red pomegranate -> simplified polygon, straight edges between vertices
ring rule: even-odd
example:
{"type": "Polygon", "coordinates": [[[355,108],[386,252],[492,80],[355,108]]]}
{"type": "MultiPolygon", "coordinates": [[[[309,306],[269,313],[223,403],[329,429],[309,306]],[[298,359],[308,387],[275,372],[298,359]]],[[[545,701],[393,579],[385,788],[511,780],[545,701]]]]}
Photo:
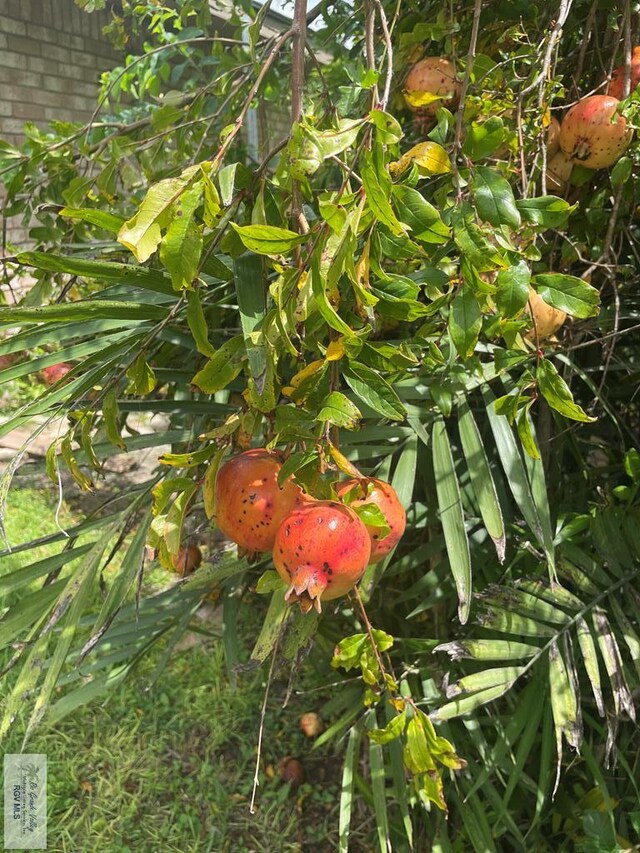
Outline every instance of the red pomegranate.
{"type": "Polygon", "coordinates": [[[419,116],[425,118],[431,118],[435,116],[437,108],[443,106],[454,109],[458,103],[461,91],[461,85],[456,76],[455,69],[452,63],[446,59],[439,57],[428,57],[415,64],[411,69],[405,80],[403,94],[408,107],[419,116]],[[443,96],[437,100],[418,106],[412,101],[412,95],[416,96],[425,93],[443,96]]]}
{"type": "Polygon", "coordinates": [[[64,378],[72,369],[72,365],[62,362],[43,368],[40,373],[43,382],[48,386],[52,386],[64,378]]]}
{"type": "Polygon", "coordinates": [[[614,164],[631,142],[632,131],[623,117],[615,114],[619,100],[608,95],[592,95],[581,100],[568,111],[562,122],[560,132],[560,147],[569,159],[591,169],[605,168],[614,164]]]}
{"type": "MultiPolygon", "coordinates": [[[[624,84],[625,68],[624,64],[614,70],[612,77],[607,89],[607,94],[618,99],[622,99],[624,95],[624,84]]],[[[630,94],[634,91],[640,82],[640,46],[636,46],[633,50],[631,60],[630,94]]]]}
{"type": "Polygon", "coordinates": [[[336,501],[304,502],[287,516],[277,531],[273,553],[275,567],[281,577],[289,585],[285,598],[291,603],[298,602],[305,613],[312,607],[321,612],[321,601],[331,600],[344,595],[352,589],[362,576],[370,559],[371,549],[369,535],[364,525],[352,509],[336,501]]]}
{"type": "Polygon", "coordinates": [[[191,574],[202,564],[202,554],[200,548],[194,545],[190,545],[186,547],[181,547],[174,561],[174,565],[177,572],[183,577],[191,574]]]}
{"type": "Polygon", "coordinates": [[[279,486],[277,480],[281,467],[281,454],[263,449],[252,449],[233,457],[222,466],[217,476],[215,501],[217,525],[224,534],[241,548],[249,552],[264,552],[273,549],[276,532],[281,523],[293,508],[303,500],[303,491],[290,480],[279,486]]]}
{"type": "Polygon", "coordinates": [[[338,489],[338,497],[343,497],[353,489],[357,490],[357,497],[348,504],[352,507],[373,504],[378,507],[385,518],[390,529],[386,535],[382,536],[380,527],[366,525],[371,541],[371,551],[370,564],[377,563],[383,559],[394,549],[404,533],[406,524],[406,516],[405,511],[393,487],[385,481],[373,478],[368,478],[360,480],[353,478],[340,485],[338,489]]]}

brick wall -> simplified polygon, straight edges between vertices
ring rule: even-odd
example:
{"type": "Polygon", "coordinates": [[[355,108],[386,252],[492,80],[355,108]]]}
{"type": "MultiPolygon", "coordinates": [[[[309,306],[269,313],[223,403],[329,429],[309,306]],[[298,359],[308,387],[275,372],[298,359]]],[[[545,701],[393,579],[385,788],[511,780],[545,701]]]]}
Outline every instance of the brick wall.
{"type": "MultiPolygon", "coordinates": [[[[87,121],[95,108],[101,72],[117,64],[119,58],[100,31],[111,18],[107,12],[86,14],[71,0],[0,0],[0,137],[12,144],[20,144],[24,122],[31,121],[44,125],[54,119],[87,121]]],[[[14,220],[9,223],[10,239],[18,244],[26,240],[26,232],[14,220]]]]}

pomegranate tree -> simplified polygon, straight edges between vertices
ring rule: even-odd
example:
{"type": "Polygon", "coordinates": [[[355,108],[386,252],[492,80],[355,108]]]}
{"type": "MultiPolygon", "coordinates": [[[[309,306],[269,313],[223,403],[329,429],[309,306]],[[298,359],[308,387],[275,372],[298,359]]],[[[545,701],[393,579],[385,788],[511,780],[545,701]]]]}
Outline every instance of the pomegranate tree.
{"type": "Polygon", "coordinates": [[[215,493],[216,521],[219,528],[226,536],[247,552],[266,552],[273,548],[276,532],[281,523],[294,507],[303,500],[303,491],[290,480],[278,485],[278,478],[282,462],[280,454],[262,449],[252,449],[233,457],[222,466],[218,474],[215,493]]]}
{"type": "Polygon", "coordinates": [[[581,100],[568,111],[562,122],[560,130],[560,148],[574,162],[592,169],[606,168],[615,163],[631,142],[632,130],[628,128],[624,116],[615,115],[619,100],[609,95],[592,95],[581,100]]]}
{"type": "Polygon", "coordinates": [[[371,549],[370,564],[377,563],[386,557],[396,546],[404,533],[406,524],[406,516],[405,511],[393,487],[388,483],[380,479],[372,478],[358,479],[354,478],[342,483],[338,489],[338,495],[342,498],[348,495],[352,498],[348,505],[352,507],[360,507],[370,505],[377,507],[387,522],[388,530],[379,526],[365,522],[371,543],[371,549]]]}
{"type": "Polygon", "coordinates": [[[354,511],[341,503],[329,500],[302,503],[287,516],[277,531],[273,553],[275,567],[282,579],[289,585],[285,598],[291,603],[298,602],[305,613],[313,607],[321,612],[321,601],[332,600],[348,593],[362,577],[371,556],[371,544],[367,529],[354,511]]]}
{"type": "Polygon", "coordinates": [[[404,95],[406,103],[420,118],[433,118],[438,107],[445,106],[449,108],[456,108],[460,97],[461,85],[456,76],[455,69],[452,63],[446,59],[439,57],[428,57],[415,64],[408,73],[404,85],[404,95]],[[423,95],[437,95],[441,97],[423,104],[418,103],[423,95]]]}

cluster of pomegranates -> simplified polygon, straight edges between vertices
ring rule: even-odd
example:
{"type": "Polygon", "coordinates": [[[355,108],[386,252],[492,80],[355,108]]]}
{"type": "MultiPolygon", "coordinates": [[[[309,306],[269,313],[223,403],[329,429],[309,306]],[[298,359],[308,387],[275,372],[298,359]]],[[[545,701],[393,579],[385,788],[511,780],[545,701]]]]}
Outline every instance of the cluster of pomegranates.
{"type": "MultiPolygon", "coordinates": [[[[609,167],[616,162],[629,145],[632,133],[624,117],[615,113],[624,92],[624,65],[613,72],[606,94],[591,95],[580,100],[568,110],[561,122],[552,118],[547,133],[547,185],[553,192],[564,192],[574,165],[578,164],[594,170],[609,167]]],[[[421,124],[427,124],[435,118],[438,107],[445,106],[453,110],[458,106],[462,87],[452,63],[444,57],[427,57],[415,64],[407,75],[404,86],[404,99],[421,124]]],[[[631,60],[630,91],[634,90],[640,81],[640,46],[634,48],[631,60]]]]}
{"type": "Polygon", "coordinates": [[[342,597],[357,584],[369,564],[379,562],[393,550],[404,533],[405,513],[396,493],[388,483],[374,478],[351,479],[338,485],[336,500],[317,500],[305,493],[290,477],[280,484],[278,478],[282,465],[282,455],[276,451],[252,449],[231,458],[220,469],[216,483],[216,519],[219,529],[245,552],[256,553],[272,552],[276,570],[288,587],[284,598],[291,603],[298,602],[304,612],[314,607],[320,612],[322,602],[342,597]],[[380,511],[388,524],[384,527],[365,525],[353,508],[373,503],[380,511]]]}

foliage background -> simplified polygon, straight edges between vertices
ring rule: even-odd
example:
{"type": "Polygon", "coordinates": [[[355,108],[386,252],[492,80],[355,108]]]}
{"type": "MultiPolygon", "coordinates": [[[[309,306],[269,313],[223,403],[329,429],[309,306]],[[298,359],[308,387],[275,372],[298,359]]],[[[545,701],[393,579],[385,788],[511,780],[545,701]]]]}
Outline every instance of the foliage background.
{"type": "MultiPolygon", "coordinates": [[[[290,89],[298,32],[264,40],[252,6],[239,4],[224,35],[214,33],[202,3],[124,4],[111,34],[133,50],[125,64],[104,78],[100,110],[90,128],[58,124],[45,131],[29,127],[24,150],[1,149],[7,215],[24,214],[35,244],[26,252],[5,252],[5,277],[30,272],[36,283],[18,307],[0,307],[0,355],[25,354],[0,372],[0,382],[14,381],[65,359],[75,365],[70,376],[3,421],[3,434],[39,415],[68,417],[68,432],[52,445],[45,469],[56,484],[63,469],[81,489],[99,487],[103,459],[129,449],[171,445],[155,475],[47,542],[60,543],[57,555],[34,562],[29,542],[14,549],[25,562],[1,578],[6,695],[1,733],[55,722],[127,677],[156,641],[164,643],[159,672],[211,588],[220,592],[228,666],[238,664],[237,629],[249,608],[266,614],[251,658],[286,670],[317,666],[321,685],[344,677],[323,712],[333,723],[322,740],[335,740],[345,759],[339,818],[340,847],[347,850],[352,815],[361,798],[376,818],[371,842],[383,849],[618,850],[639,842],[636,704],[640,666],[638,627],[638,405],[637,142],[610,171],[575,168],[563,200],[546,196],[545,129],[549,117],[600,86],[638,37],[638,15],[631,3],[573,1],[556,5],[411,3],[322,6],[310,39],[301,116],[290,137],[252,161],[238,122],[251,107],[280,105],[290,89]],[[267,562],[251,567],[208,537],[211,482],[229,444],[246,447],[253,439],[293,449],[287,469],[320,494],[349,463],[391,480],[408,509],[409,530],[391,561],[366,575],[361,589],[373,634],[355,600],[344,600],[315,621],[285,612],[267,562]],[[465,80],[464,112],[440,111],[427,148],[403,172],[393,164],[425,136],[401,98],[404,72],[421,55],[451,55],[465,80]],[[167,566],[185,538],[211,545],[204,567],[180,585],[135,603],[148,540],[167,566]],[[553,341],[524,340],[529,280],[545,300],[575,317],[553,341]],[[139,435],[127,420],[139,412],[165,414],[166,431],[139,435]],[[348,636],[335,660],[356,672],[326,672],[333,646],[348,636]],[[318,50],[336,58],[322,66],[312,58],[318,50]],[[395,72],[384,103],[389,59],[395,72]]],[[[630,95],[623,112],[634,123],[638,96],[630,95]]],[[[19,457],[0,487],[3,502],[19,457]]]]}

